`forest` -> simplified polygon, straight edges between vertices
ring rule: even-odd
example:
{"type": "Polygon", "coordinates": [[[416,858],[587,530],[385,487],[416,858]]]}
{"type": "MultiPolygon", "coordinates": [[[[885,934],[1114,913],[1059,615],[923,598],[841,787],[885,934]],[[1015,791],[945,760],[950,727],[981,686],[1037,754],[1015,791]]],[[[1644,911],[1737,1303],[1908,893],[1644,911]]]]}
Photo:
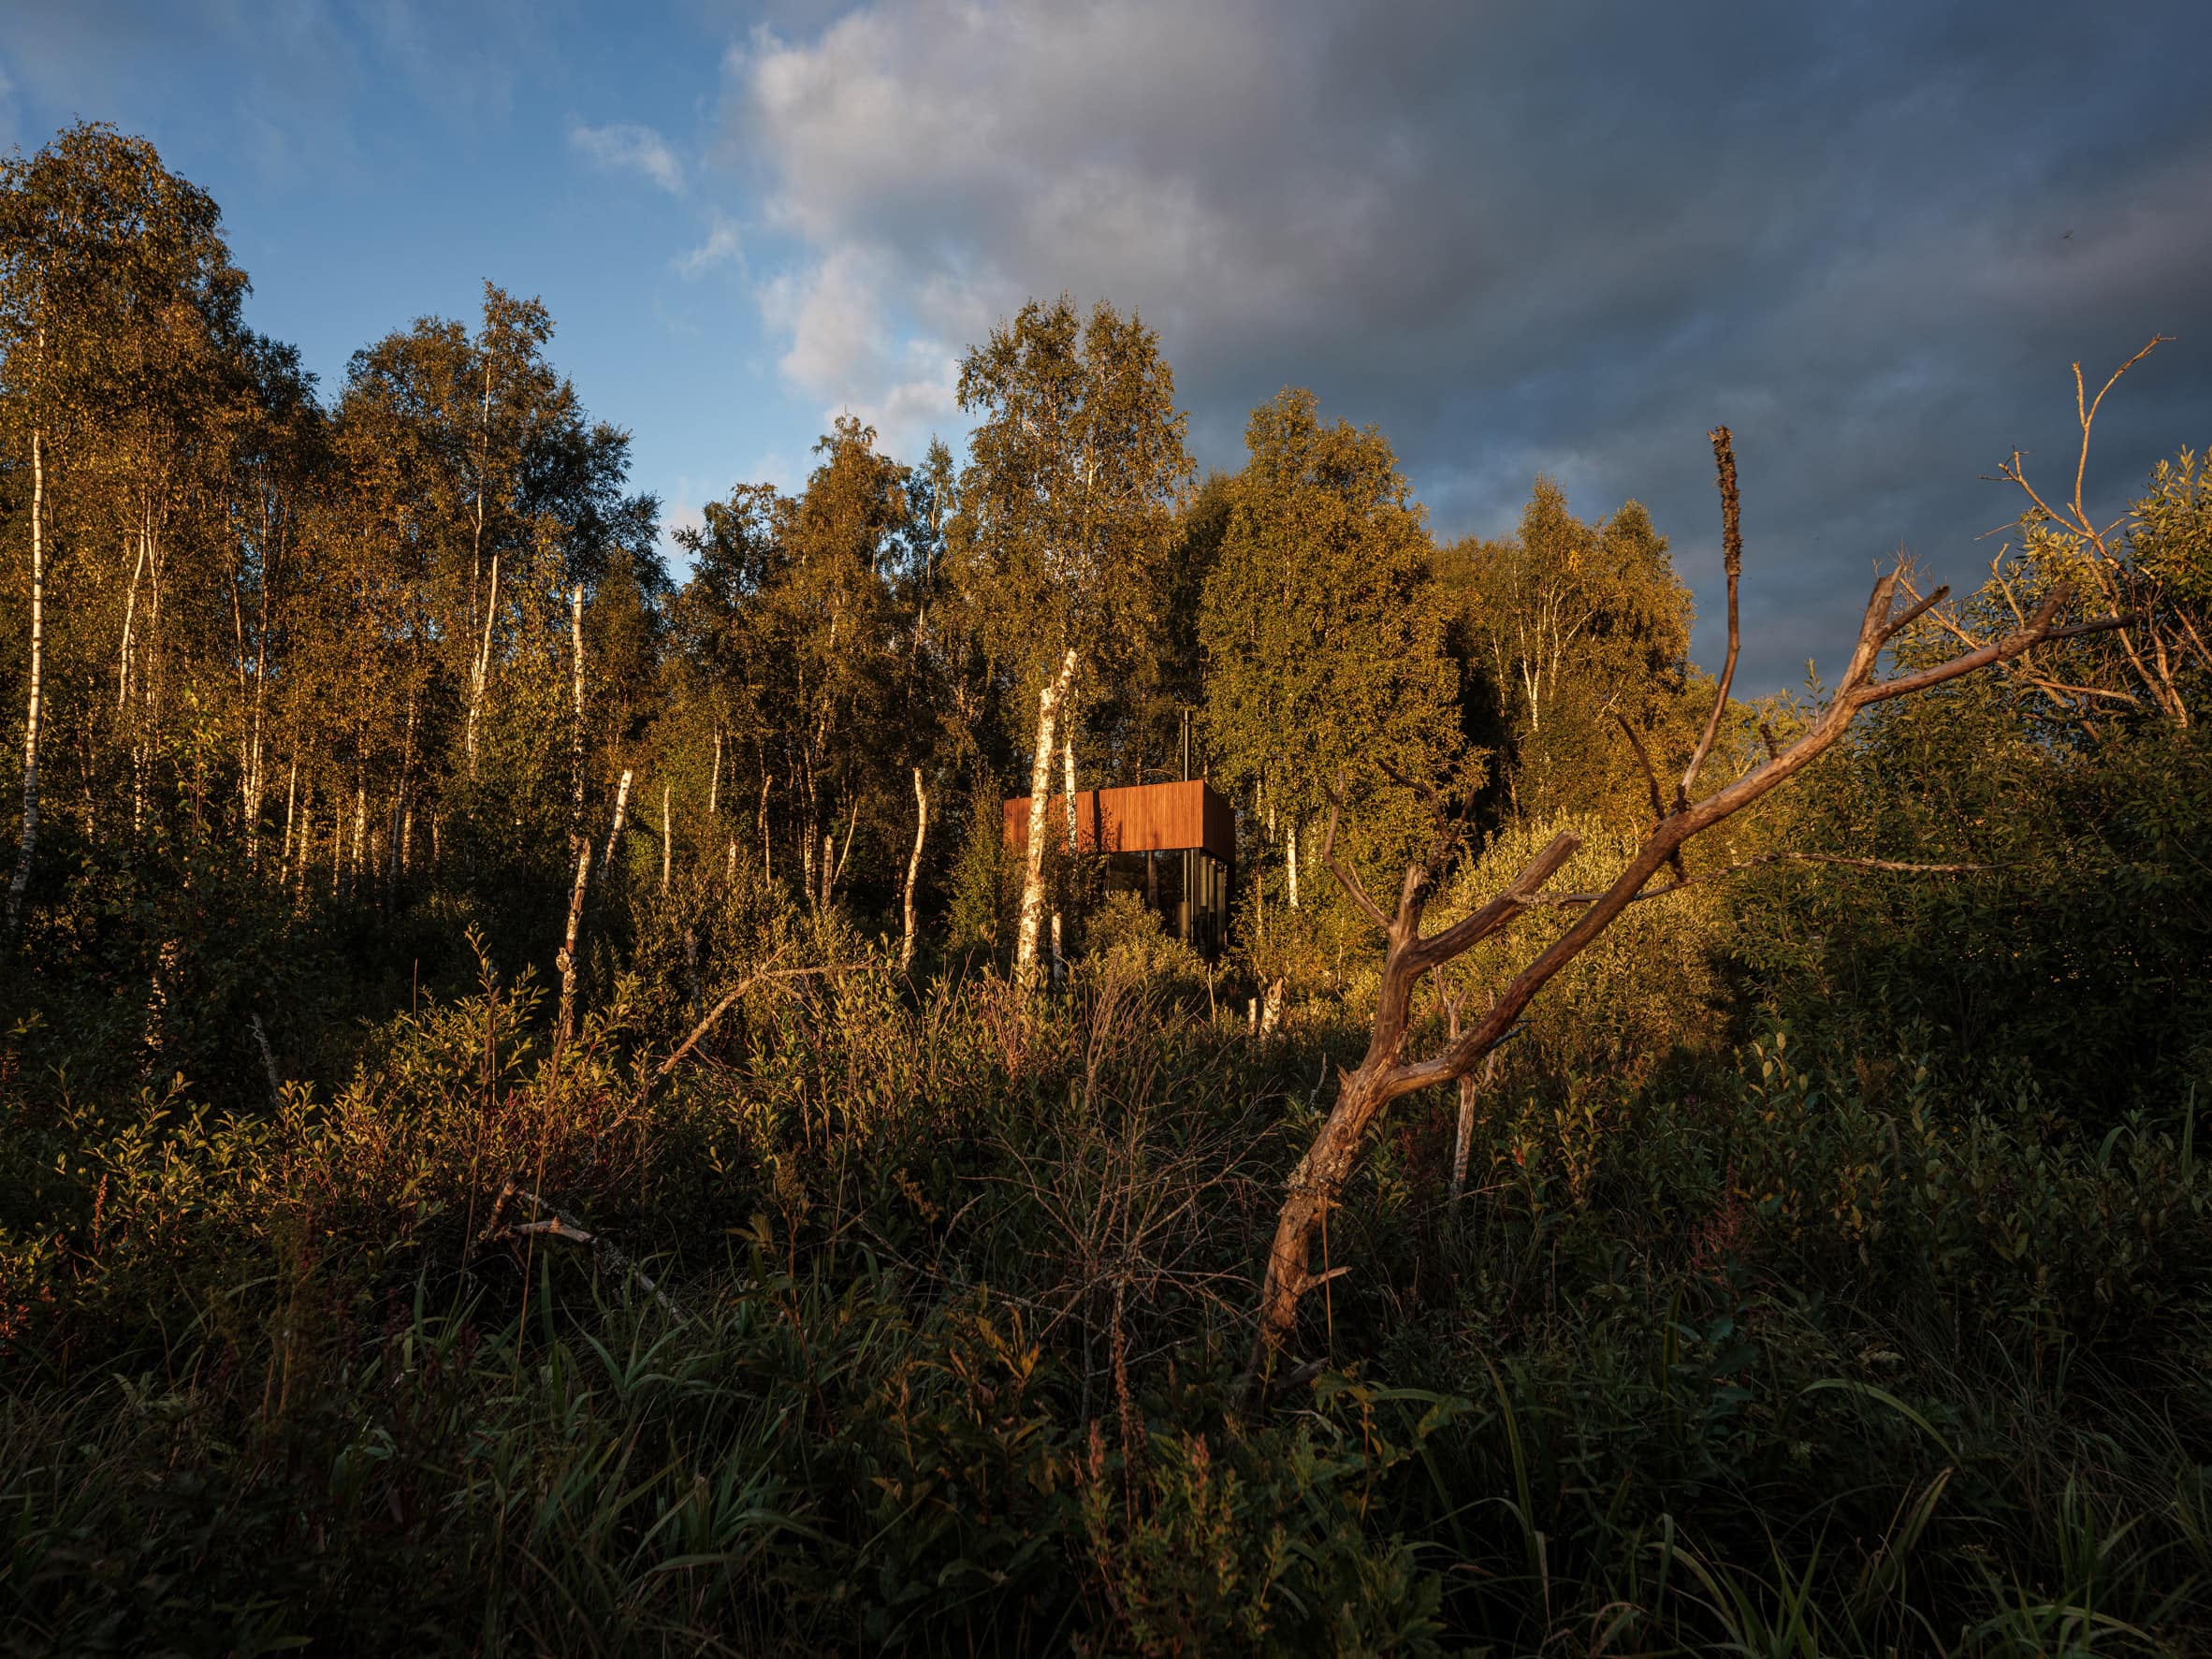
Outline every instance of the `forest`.
{"type": "Polygon", "coordinates": [[[488,281],[475,315],[400,319],[327,386],[252,328],[217,204],[139,139],[89,122],[0,160],[0,679],[11,758],[0,965],[0,1647],[11,1652],[2185,1653],[2212,1648],[2212,1171],[2197,1153],[2212,1045],[2212,482],[2186,431],[2110,522],[2096,513],[2095,415],[2162,360],[2051,369],[2080,454],[1989,457],[2011,527],[1957,594],[1900,560],[1796,693],[1740,691],[1739,597],[1777,577],[1757,477],[1717,428],[1710,525],[1576,502],[1539,476],[1510,536],[1440,542],[1387,439],[1292,386],[1251,411],[1240,469],[1201,475],[1159,337],[1133,310],[1019,297],[958,367],[967,438],[895,458],[851,416],[820,436],[797,493],[741,480],[674,534],[631,478],[631,438],[562,375],[546,307],[488,281]],[[1235,808],[1226,939],[1199,948],[1074,836],[1076,793],[1190,779],[1235,808]],[[1727,656],[1701,668],[1668,539],[1722,529],[1727,656]]]}

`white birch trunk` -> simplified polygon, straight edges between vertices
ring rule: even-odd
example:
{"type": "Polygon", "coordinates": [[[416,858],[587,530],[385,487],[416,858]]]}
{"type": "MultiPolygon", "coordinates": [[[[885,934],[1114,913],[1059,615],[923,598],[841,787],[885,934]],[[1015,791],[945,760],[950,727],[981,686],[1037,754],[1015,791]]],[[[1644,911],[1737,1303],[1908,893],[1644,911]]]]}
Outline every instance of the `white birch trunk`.
{"type": "Polygon", "coordinates": [[[661,892],[663,897],[668,895],[671,883],[673,827],[671,814],[672,784],[664,779],[662,823],[662,851],[661,892]]]}
{"type": "Polygon", "coordinates": [[[585,715],[584,711],[585,683],[583,625],[583,593],[580,584],[571,591],[571,618],[573,714],[572,741],[572,837],[581,837],[584,806],[585,715]]]}
{"type": "Polygon", "coordinates": [[[365,866],[364,848],[367,822],[365,785],[357,772],[351,864],[353,879],[357,890],[365,866]]]}
{"type": "Polygon", "coordinates": [[[928,802],[922,767],[913,767],[913,784],[917,806],[916,830],[906,875],[902,903],[903,925],[900,964],[903,972],[910,968],[914,953],[917,928],[916,897],[919,871],[928,822],[928,802]]]}
{"type": "Polygon", "coordinates": [[[771,884],[773,880],[770,833],[767,810],[772,781],[764,770],[762,777],[759,806],[757,814],[763,855],[764,882],[771,884]]]}
{"type": "Polygon", "coordinates": [[[16,868],[9,882],[7,904],[7,943],[12,944],[20,930],[22,907],[35,853],[39,807],[38,781],[39,750],[43,713],[43,430],[35,428],[32,435],[33,491],[30,523],[31,565],[29,678],[22,787],[22,825],[16,868]]]}
{"type": "MultiPolygon", "coordinates": [[[[1072,735],[1071,730],[1062,738],[1063,779],[1067,829],[1067,850],[1071,855],[1078,851],[1078,821],[1075,764],[1072,750],[1072,735]]],[[[1071,710],[1063,712],[1070,715],[1068,725],[1072,726],[1071,710]]]]}
{"type": "Polygon", "coordinates": [[[610,833],[602,863],[600,875],[603,881],[607,879],[620,838],[626,817],[627,804],[632,779],[632,771],[626,767],[620,775],[610,833]]]}
{"type": "Polygon", "coordinates": [[[1071,648],[1066,651],[1058,675],[1041,691],[1038,734],[1033,755],[1028,832],[1014,962],[1017,982],[1032,988],[1039,979],[1039,947],[1044,921],[1043,852],[1057,711],[1076,671],[1079,654],[1071,648]]]}
{"type": "MultiPolygon", "coordinates": [[[[484,647],[474,652],[465,720],[464,744],[469,776],[473,779],[476,771],[478,719],[486,670],[485,663],[496,604],[498,579],[498,557],[495,552],[491,571],[491,592],[483,616],[484,647]]],[[[471,604],[475,604],[477,577],[483,569],[482,546],[485,524],[486,490],[488,469],[488,429],[491,395],[491,367],[488,352],[485,357],[478,467],[475,491],[471,604]]]]}
{"type": "Polygon", "coordinates": [[[484,629],[473,673],[471,693],[466,718],[465,747],[470,777],[473,779],[476,772],[479,726],[488,680],[496,618],[501,559],[495,550],[490,562],[488,597],[484,618],[484,629]]]}
{"type": "Polygon", "coordinates": [[[1294,910],[1300,908],[1300,844],[1302,824],[1294,816],[1289,826],[1287,840],[1288,899],[1289,908],[1294,910]]]}
{"type": "Polygon", "coordinates": [[[145,568],[148,547],[146,536],[142,528],[138,536],[134,566],[126,594],[126,605],[119,648],[117,709],[120,714],[126,707],[130,687],[138,592],[145,568]]]}
{"type": "Polygon", "coordinates": [[[290,764],[278,883],[281,889],[284,884],[291,867],[294,838],[295,809],[297,805],[298,758],[296,750],[290,764]]]}
{"type": "Polygon", "coordinates": [[[311,771],[306,792],[300,805],[300,818],[297,834],[293,838],[287,866],[298,900],[304,901],[313,852],[313,828],[315,795],[314,779],[311,771]]]}
{"type": "Polygon", "coordinates": [[[707,804],[707,816],[710,825],[716,818],[719,803],[719,784],[723,756],[723,733],[718,728],[715,734],[714,755],[710,782],[709,800],[707,804]]]}
{"type": "Polygon", "coordinates": [[[554,1052],[556,1063],[573,1037],[578,936],[591,865],[591,850],[588,839],[578,835],[574,841],[578,854],[562,945],[555,963],[560,975],[561,988],[554,1052]]]}

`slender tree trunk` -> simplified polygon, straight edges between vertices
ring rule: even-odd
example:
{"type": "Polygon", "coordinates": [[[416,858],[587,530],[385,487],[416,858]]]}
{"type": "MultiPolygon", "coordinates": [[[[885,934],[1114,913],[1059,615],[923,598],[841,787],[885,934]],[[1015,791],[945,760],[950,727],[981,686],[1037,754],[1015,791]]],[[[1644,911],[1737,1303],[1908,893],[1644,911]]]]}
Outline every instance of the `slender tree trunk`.
{"type": "Polygon", "coordinates": [[[1294,814],[1289,823],[1286,839],[1288,908],[1294,910],[1300,908],[1300,866],[1299,862],[1301,823],[1294,814]]]}
{"type": "MultiPolygon", "coordinates": [[[[1067,831],[1067,851],[1072,855],[1078,851],[1078,821],[1075,763],[1072,749],[1072,734],[1070,730],[1062,738],[1063,772],[1067,831]]],[[[1072,726],[1072,711],[1062,710],[1069,725],[1072,726]]]]}
{"type": "Polygon", "coordinates": [[[116,706],[119,715],[126,707],[130,690],[138,591],[145,568],[148,550],[147,537],[142,526],[138,535],[134,565],[126,594],[126,604],[118,655],[118,692],[116,706]]]}
{"type": "Polygon", "coordinates": [[[39,807],[38,783],[39,749],[43,716],[43,430],[35,428],[32,434],[33,490],[30,522],[31,564],[29,677],[22,789],[22,824],[17,864],[7,890],[7,942],[11,947],[20,931],[22,907],[35,853],[39,807]]]}
{"type": "Polygon", "coordinates": [[[254,682],[244,779],[248,871],[258,873],[258,852],[264,793],[264,720],[269,629],[269,589],[273,571],[269,551],[269,517],[265,500],[261,543],[262,567],[253,678],[254,682]]]}
{"type": "Polygon", "coordinates": [[[279,887],[285,885],[290,872],[294,839],[295,812],[297,804],[298,756],[296,749],[290,764],[285,808],[284,836],[280,856],[279,887]]]}
{"type": "Polygon", "coordinates": [[[764,882],[773,884],[770,833],[767,809],[771,787],[771,778],[764,768],[762,775],[758,818],[763,855],[764,882]]]}
{"type": "Polygon", "coordinates": [[[582,838],[585,786],[585,682],[582,588],[579,584],[571,592],[571,629],[573,711],[571,752],[572,785],[571,838],[582,838]]]}
{"type": "Polygon", "coordinates": [[[292,851],[291,877],[297,903],[304,903],[313,858],[313,816],[315,806],[315,780],[312,769],[301,803],[299,822],[292,851]]]}
{"type": "Polygon", "coordinates": [[[827,908],[848,863],[860,812],[855,808],[849,816],[847,833],[843,846],[833,864],[830,859],[832,837],[825,834],[823,841],[824,875],[822,899],[823,909],[827,908]]]}
{"type": "Polygon", "coordinates": [[[723,756],[723,735],[719,726],[715,734],[713,767],[710,777],[710,790],[706,814],[710,826],[716,819],[719,804],[719,786],[723,756]]]}
{"type": "Polygon", "coordinates": [[[386,872],[386,903],[388,910],[396,908],[398,886],[401,872],[402,822],[405,810],[404,791],[395,789],[384,829],[386,843],[380,859],[386,872]]]}
{"type": "Polygon", "coordinates": [[[417,688],[411,666],[399,780],[394,798],[388,899],[395,905],[398,880],[409,873],[413,815],[413,779],[417,721],[417,688]]]}
{"type": "Polygon", "coordinates": [[[620,775],[611,829],[601,867],[601,878],[603,881],[608,878],[624,826],[632,778],[632,771],[626,767],[620,775]]]}
{"type": "MultiPolygon", "coordinates": [[[[465,750],[469,775],[473,780],[476,774],[478,720],[486,677],[490,637],[497,606],[499,559],[496,551],[491,561],[490,592],[484,613],[481,648],[472,636],[472,648],[476,648],[465,720],[465,750]]],[[[475,492],[471,600],[474,604],[477,580],[483,569],[483,547],[488,468],[489,408],[491,398],[491,363],[488,350],[484,363],[484,385],[480,421],[480,444],[475,492]]]]}
{"type": "Polygon", "coordinates": [[[1015,970],[1018,982],[1032,988],[1040,978],[1039,947],[1044,921],[1043,852],[1057,713],[1078,666],[1078,653],[1071,648],[1066,651],[1057,676],[1041,691],[1038,734],[1033,755],[1028,832],[1016,942],[1015,970]]]}
{"type": "Polygon", "coordinates": [[[497,608],[501,557],[495,549],[489,566],[489,587],[482,636],[473,672],[471,692],[466,718],[465,749],[470,776],[473,779],[477,772],[478,733],[488,681],[497,608]]]}
{"type": "Polygon", "coordinates": [[[354,885],[357,895],[365,863],[364,849],[367,823],[365,781],[362,777],[361,768],[357,763],[351,868],[354,885]]]}
{"type": "Polygon", "coordinates": [[[673,827],[671,814],[672,784],[664,778],[662,825],[662,852],[661,893],[663,897],[667,897],[671,882],[673,827]]]}
{"type": "MultiPolygon", "coordinates": [[[[1471,1070],[1457,1079],[1458,1106],[1449,1194],[1450,1199],[1456,1202],[1463,1194],[1478,1092],[1487,1089],[1492,1081],[1500,1051],[1494,1047],[1485,1057],[1479,1079],[1471,1070]]],[[[1462,1034],[1462,1015],[1465,992],[1448,997],[1440,989],[1439,996],[1447,1014],[1448,1042],[1456,1042],[1462,1034]]]]}
{"type": "Polygon", "coordinates": [[[553,1050],[556,1066],[573,1037],[574,1029],[578,939],[591,865],[591,849],[588,838],[578,834],[571,842],[578,856],[562,944],[556,960],[561,984],[557,1030],[553,1050]]]}
{"type": "Polygon", "coordinates": [[[910,968],[914,953],[917,928],[916,897],[919,873],[928,822],[928,797],[924,787],[923,769],[918,765],[913,768],[913,784],[917,806],[916,830],[906,875],[902,903],[903,925],[900,963],[902,971],[910,968]]]}

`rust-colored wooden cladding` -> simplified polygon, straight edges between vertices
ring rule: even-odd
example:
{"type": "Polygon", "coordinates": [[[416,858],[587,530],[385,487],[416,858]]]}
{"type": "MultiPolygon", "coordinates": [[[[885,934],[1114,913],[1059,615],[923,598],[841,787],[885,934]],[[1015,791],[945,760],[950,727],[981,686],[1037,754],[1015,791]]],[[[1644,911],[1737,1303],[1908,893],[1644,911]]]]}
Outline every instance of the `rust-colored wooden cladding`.
{"type": "MultiPolygon", "coordinates": [[[[1234,808],[1202,780],[1192,780],[1079,792],[1076,796],[1079,851],[1128,851],[1201,850],[1227,863],[1233,861],[1235,843],[1234,808]]],[[[1031,798],[1025,795],[1004,802],[1005,834],[1010,846],[1026,850],[1031,798]]],[[[1058,793],[1047,800],[1048,823],[1064,836],[1067,796],[1058,793]]]]}

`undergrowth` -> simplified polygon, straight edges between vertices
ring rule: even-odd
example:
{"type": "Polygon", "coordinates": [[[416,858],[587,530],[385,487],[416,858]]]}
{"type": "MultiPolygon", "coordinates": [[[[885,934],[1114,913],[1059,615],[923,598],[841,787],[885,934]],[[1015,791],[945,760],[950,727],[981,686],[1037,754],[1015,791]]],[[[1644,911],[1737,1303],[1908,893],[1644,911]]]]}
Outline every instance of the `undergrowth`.
{"type": "Polygon", "coordinates": [[[1354,1010],[1319,1000],[1264,1040],[1187,982],[1099,968],[1057,1000],[1026,1002],[989,976],[915,990],[865,951],[840,974],[759,986],[718,1041],[660,1083],[641,997],[619,987],[560,1066],[545,1052],[540,988],[497,975],[376,1028],[341,1086],[287,1085],[261,1110],[209,1107],[182,1078],[93,1099],[11,1068],[0,1150],[0,1621],[20,1652],[2180,1652],[2211,1639],[2211,1179],[2197,1153],[2194,1096],[2086,1134],[2023,1076],[1952,1077],[1925,1055],[1815,1053],[1777,1026],[1732,1056],[1678,1057],[1606,1088],[1522,1067],[1488,1099],[1467,1197],[1448,1202],[1448,1102],[1401,1108],[1330,1230],[1333,1259],[1357,1268],[1314,1299],[1304,1365],[1259,1410],[1240,1392],[1254,1274],[1282,1184],[1361,1035],[1354,1010]]]}

